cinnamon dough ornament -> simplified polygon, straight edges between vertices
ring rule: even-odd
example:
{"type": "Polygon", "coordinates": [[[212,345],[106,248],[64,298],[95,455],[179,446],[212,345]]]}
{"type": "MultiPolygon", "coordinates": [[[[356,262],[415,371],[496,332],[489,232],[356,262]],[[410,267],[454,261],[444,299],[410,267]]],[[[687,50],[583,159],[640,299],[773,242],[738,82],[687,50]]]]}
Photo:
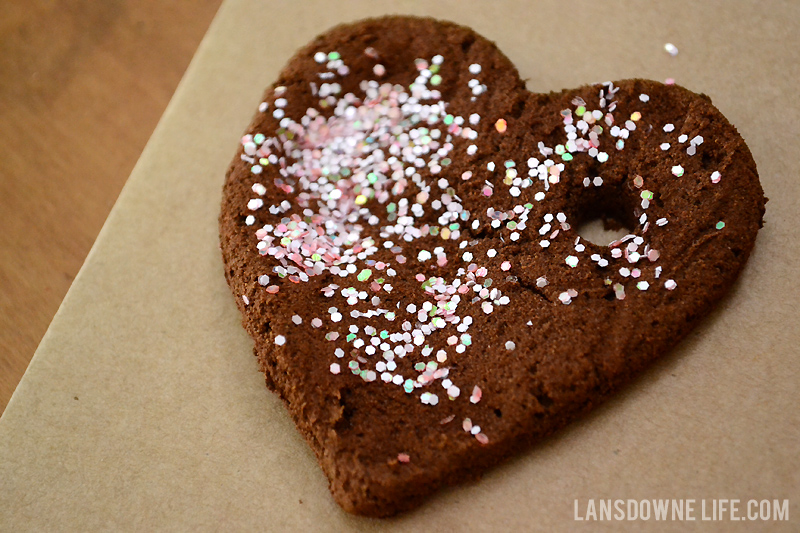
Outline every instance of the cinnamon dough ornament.
{"type": "Polygon", "coordinates": [[[298,52],[266,94],[227,173],[220,221],[221,245],[227,276],[269,388],[279,395],[328,476],[333,497],[348,512],[384,517],[418,505],[439,487],[469,479],[590,410],[677,343],[727,291],[748,259],[764,213],[765,200],[751,154],[736,130],[705,96],[650,80],[623,80],[546,94],[529,93],[512,63],[490,42],[466,27],[424,18],[386,17],[334,28],[298,52]],[[583,240],[575,230],[582,220],[610,216],[631,229],[630,234],[605,246],[583,240]]]}

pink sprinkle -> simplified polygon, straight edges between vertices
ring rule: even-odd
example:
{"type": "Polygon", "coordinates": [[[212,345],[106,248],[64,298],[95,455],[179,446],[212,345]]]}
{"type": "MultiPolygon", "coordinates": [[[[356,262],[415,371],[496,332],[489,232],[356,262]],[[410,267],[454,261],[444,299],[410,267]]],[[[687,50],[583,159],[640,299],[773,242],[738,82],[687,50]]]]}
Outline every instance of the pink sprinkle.
{"type": "Polygon", "coordinates": [[[482,193],[483,191],[484,196],[490,197],[491,195],[492,197],[492,188],[490,187],[484,187],[482,193]]]}
{"type": "Polygon", "coordinates": [[[416,273],[415,279],[419,282],[423,282],[425,281],[425,277],[423,274],[419,273],[417,275],[416,273]]]}
{"type": "Polygon", "coordinates": [[[501,264],[501,268],[503,271],[507,271],[511,269],[511,263],[508,261],[506,261],[501,264]]]}
{"type": "Polygon", "coordinates": [[[466,432],[470,432],[473,426],[472,422],[470,418],[465,418],[462,423],[462,427],[466,432]]]}
{"type": "Polygon", "coordinates": [[[266,288],[266,292],[270,293],[271,294],[275,294],[279,292],[280,288],[279,286],[275,285],[271,285],[266,288]]]}
{"type": "Polygon", "coordinates": [[[398,461],[401,463],[409,463],[410,461],[410,457],[408,454],[404,453],[399,453],[397,457],[398,461]]]}
{"type": "Polygon", "coordinates": [[[373,67],[373,71],[376,76],[381,77],[385,75],[386,71],[385,67],[381,64],[377,64],[373,67]]]}
{"type": "Polygon", "coordinates": [[[339,374],[341,369],[340,370],[340,365],[337,363],[332,363],[330,366],[330,372],[333,374],[339,374]]]}
{"type": "Polygon", "coordinates": [[[665,84],[668,85],[673,85],[675,84],[675,80],[672,78],[668,78],[665,80],[665,84]]]}
{"type": "Polygon", "coordinates": [[[482,392],[480,388],[476,385],[473,390],[470,398],[470,402],[474,404],[476,404],[481,400],[482,396],[482,392]]]}
{"type": "Polygon", "coordinates": [[[489,440],[487,436],[483,433],[479,433],[475,435],[476,440],[483,445],[488,444],[489,440]]]}

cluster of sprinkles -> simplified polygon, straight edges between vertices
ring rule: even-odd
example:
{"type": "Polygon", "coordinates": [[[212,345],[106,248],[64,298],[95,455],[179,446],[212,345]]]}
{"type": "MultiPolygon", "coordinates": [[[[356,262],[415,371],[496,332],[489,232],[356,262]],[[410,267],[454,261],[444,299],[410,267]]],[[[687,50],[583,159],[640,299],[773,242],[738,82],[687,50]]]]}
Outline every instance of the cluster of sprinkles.
{"type": "MultiPolygon", "coordinates": [[[[318,51],[312,56],[321,69],[308,89],[318,102],[297,121],[284,113],[291,97],[285,87],[275,87],[273,102],[263,102],[258,109],[280,121],[274,136],[258,133],[242,137],[243,159],[249,166],[253,181],[245,224],[252,227],[257,250],[273,267],[256,279],[267,293],[278,294],[285,283],[304,283],[316,276],[331,275],[333,280],[320,290],[332,303],[308,321],[294,314],[292,324],[317,330],[332,344],[327,364],[332,375],[348,371],[364,380],[401,388],[432,408],[444,400],[478,404],[484,395],[478,383],[462,383],[449,364],[472,345],[471,326],[482,317],[510,304],[510,299],[492,281],[513,276],[514,260],[492,261],[499,253],[492,247],[481,258],[472,248],[478,241],[467,240],[467,228],[478,229],[484,221],[505,240],[518,241],[523,232],[533,233],[542,253],[571,227],[564,212],[532,216],[535,202],[542,203],[577,153],[584,154],[602,166],[635,134],[642,111],[620,118],[615,115],[617,88],[606,82],[599,91],[599,105],[593,110],[578,96],[560,114],[565,141],[552,147],[538,142],[538,152],[517,161],[489,162],[484,169],[474,168],[454,176],[447,168],[453,157],[473,156],[477,152],[478,124],[487,119],[501,135],[511,127],[505,118],[452,115],[438,88],[447,74],[444,56],[415,60],[416,78],[408,87],[378,81],[388,74],[377,50],[368,47],[363,53],[374,61],[373,78],[359,82],[360,95],[344,91],[339,81],[351,71],[337,51],[318,51]],[[501,177],[481,184],[482,195],[497,204],[483,212],[471,212],[458,196],[453,182],[470,180],[487,172],[501,177]],[[420,300],[391,306],[383,302],[392,291],[401,264],[419,286],[420,300]],[[452,277],[430,276],[430,266],[444,267],[452,262],[458,267],[452,277]],[[404,255],[404,246],[415,241],[434,243],[411,256],[404,255]],[[256,213],[267,210],[273,223],[256,225],[256,213]],[[260,179],[266,167],[274,167],[278,175],[269,182],[260,179]],[[435,214],[436,224],[422,222],[426,212],[435,214]],[[600,143],[603,132],[609,132],[614,144],[600,143]]],[[[573,269],[586,260],[609,274],[603,280],[619,301],[627,298],[626,289],[648,291],[658,284],[671,291],[678,286],[673,279],[661,279],[660,253],[645,240],[652,223],[659,228],[668,224],[666,217],[651,221],[647,211],[654,196],[641,175],[632,180],[641,198],[640,235],[630,234],[609,244],[605,254],[589,253],[578,236],[562,262],[573,269]]],[[[663,151],[679,145],[692,157],[704,138],[673,134],[675,125],[665,124],[662,131],[676,137],[660,146],[663,151]]],[[[472,102],[482,97],[488,88],[480,81],[481,65],[469,64],[467,88],[472,102]]],[[[490,439],[470,418],[462,419],[462,428],[483,445],[490,439]]],[[[562,287],[553,305],[569,305],[580,296],[575,288],[562,287]]],[[[585,176],[583,187],[603,187],[601,176],[585,176]]],[[[516,351],[516,342],[507,339],[501,348],[516,351]]],[[[276,334],[274,345],[286,345],[286,335],[276,334]]],[[[540,289],[551,283],[542,275],[535,282],[540,289]]],[[[680,178],[685,170],[678,164],[670,172],[680,178]]],[[[644,108],[651,97],[640,93],[638,100],[644,108]]],[[[709,181],[720,183],[720,172],[713,172],[709,181]]],[[[400,453],[397,461],[409,463],[409,455],[400,453]]]]}

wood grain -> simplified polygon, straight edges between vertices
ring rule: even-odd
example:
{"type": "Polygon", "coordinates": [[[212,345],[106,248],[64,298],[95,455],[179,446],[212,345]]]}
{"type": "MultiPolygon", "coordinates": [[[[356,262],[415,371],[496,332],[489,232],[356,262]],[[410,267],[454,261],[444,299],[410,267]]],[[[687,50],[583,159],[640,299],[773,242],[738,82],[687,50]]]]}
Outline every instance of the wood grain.
{"type": "Polygon", "coordinates": [[[6,0],[0,3],[0,229],[0,410],[1,414],[85,257],[222,0],[197,0],[190,2],[165,2],[158,0],[49,0],[6,0]]]}

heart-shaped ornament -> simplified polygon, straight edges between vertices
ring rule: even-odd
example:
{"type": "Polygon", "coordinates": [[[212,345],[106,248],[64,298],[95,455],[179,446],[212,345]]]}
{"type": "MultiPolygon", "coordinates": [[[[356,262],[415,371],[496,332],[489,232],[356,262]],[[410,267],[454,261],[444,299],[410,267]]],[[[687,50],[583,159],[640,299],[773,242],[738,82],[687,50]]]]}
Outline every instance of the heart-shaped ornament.
{"type": "Polygon", "coordinates": [[[528,93],[514,66],[492,43],[464,27],[431,19],[388,17],[341,26],[317,38],[293,58],[266,94],[227,174],[220,224],[226,274],[270,388],[279,394],[328,477],[334,498],[348,511],[381,517],[416,506],[438,487],[471,478],[591,409],[678,342],[730,287],[749,256],[766,204],[752,157],[740,136],[707,97],[648,80],[626,80],[548,94],[528,93]],[[631,231],[606,247],[581,238],[576,227],[592,218],[614,219],[631,231]]]}

